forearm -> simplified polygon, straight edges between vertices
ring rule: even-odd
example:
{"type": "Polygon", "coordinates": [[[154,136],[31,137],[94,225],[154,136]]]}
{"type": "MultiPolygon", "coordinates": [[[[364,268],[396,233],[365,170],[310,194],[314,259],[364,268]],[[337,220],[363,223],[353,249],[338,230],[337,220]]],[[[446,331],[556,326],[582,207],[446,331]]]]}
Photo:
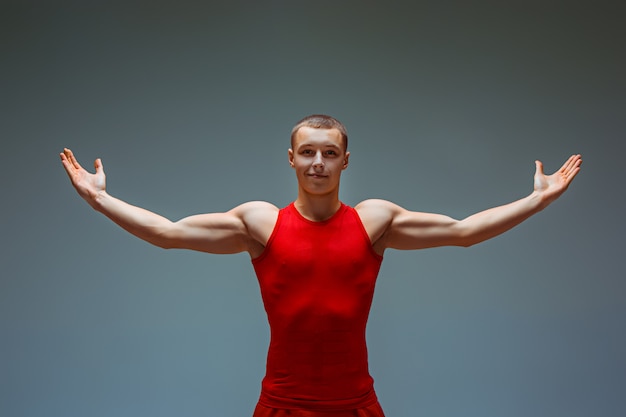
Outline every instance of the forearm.
{"type": "Polygon", "coordinates": [[[175,225],[170,220],[157,214],[139,207],[132,205],[110,195],[103,190],[96,195],[86,201],[96,210],[103,214],[125,230],[143,240],[160,247],[169,247],[167,233],[175,225]]]}
{"type": "Polygon", "coordinates": [[[524,221],[544,208],[549,204],[539,192],[534,192],[526,197],[508,204],[492,208],[472,215],[458,222],[458,227],[460,231],[461,240],[460,246],[471,246],[499,235],[511,229],[524,221]]]}

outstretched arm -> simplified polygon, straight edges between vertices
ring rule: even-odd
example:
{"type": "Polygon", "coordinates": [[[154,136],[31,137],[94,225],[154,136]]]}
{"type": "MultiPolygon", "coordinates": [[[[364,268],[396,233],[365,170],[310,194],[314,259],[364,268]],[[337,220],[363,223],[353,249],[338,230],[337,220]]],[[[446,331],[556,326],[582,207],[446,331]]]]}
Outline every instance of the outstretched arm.
{"type": "Polygon", "coordinates": [[[236,253],[246,251],[253,253],[259,251],[259,241],[264,239],[264,230],[268,229],[274,207],[268,203],[254,202],[244,204],[224,213],[214,213],[191,216],[175,222],[150,211],[129,204],[108,194],[106,190],[106,181],[103,165],[100,159],[95,160],[95,174],[86,171],[79,163],[71,150],[65,149],[60,155],[62,164],[79,195],[96,210],[102,213],[128,232],[154,245],[165,248],[181,248],[213,253],[236,253]],[[252,221],[259,226],[249,229],[245,224],[252,221]]]}
{"type": "Polygon", "coordinates": [[[494,237],[512,228],[546,207],[564,193],[580,169],[582,159],[580,155],[572,155],[558,171],[551,175],[546,175],[543,171],[543,164],[537,160],[534,178],[534,191],[526,197],[511,203],[480,212],[461,220],[456,220],[444,215],[408,211],[392,203],[381,201],[371,204],[372,209],[364,211],[369,219],[377,212],[380,217],[387,220],[375,245],[379,249],[389,248],[404,249],[416,249],[439,246],[470,246],[494,237]]]}

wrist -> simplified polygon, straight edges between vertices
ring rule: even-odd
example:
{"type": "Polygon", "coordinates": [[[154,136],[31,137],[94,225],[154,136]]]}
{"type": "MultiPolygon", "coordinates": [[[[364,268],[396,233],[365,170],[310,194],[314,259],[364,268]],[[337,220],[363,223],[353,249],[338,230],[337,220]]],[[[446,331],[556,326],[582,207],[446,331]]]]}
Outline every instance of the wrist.
{"type": "Polygon", "coordinates": [[[101,190],[89,196],[89,198],[88,203],[96,210],[101,212],[104,211],[104,208],[106,204],[106,200],[110,197],[106,192],[105,190],[101,190]]]}
{"type": "Polygon", "coordinates": [[[533,207],[537,212],[542,210],[547,207],[550,203],[549,199],[547,197],[544,193],[540,191],[534,190],[529,196],[529,200],[530,200],[533,207]]]}

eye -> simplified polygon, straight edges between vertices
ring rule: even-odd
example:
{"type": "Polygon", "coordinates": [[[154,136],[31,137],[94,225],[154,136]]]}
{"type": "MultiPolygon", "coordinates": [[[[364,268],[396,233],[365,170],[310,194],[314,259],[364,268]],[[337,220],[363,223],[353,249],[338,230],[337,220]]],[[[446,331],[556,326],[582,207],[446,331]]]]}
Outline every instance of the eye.
{"type": "Polygon", "coordinates": [[[305,149],[300,152],[304,155],[309,155],[313,154],[313,151],[310,149],[305,149]]]}
{"type": "Polygon", "coordinates": [[[331,156],[336,156],[337,154],[338,153],[334,150],[327,150],[326,153],[326,155],[331,156]]]}

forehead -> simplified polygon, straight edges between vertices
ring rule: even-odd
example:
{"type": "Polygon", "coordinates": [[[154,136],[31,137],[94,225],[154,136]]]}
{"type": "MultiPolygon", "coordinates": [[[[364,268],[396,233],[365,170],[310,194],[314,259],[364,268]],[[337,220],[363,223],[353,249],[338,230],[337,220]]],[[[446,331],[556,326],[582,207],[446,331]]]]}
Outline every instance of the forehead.
{"type": "Polygon", "coordinates": [[[341,149],[342,145],[342,137],[341,132],[337,129],[331,128],[333,129],[316,128],[305,126],[299,128],[294,137],[294,149],[303,146],[335,146],[341,149]]]}

